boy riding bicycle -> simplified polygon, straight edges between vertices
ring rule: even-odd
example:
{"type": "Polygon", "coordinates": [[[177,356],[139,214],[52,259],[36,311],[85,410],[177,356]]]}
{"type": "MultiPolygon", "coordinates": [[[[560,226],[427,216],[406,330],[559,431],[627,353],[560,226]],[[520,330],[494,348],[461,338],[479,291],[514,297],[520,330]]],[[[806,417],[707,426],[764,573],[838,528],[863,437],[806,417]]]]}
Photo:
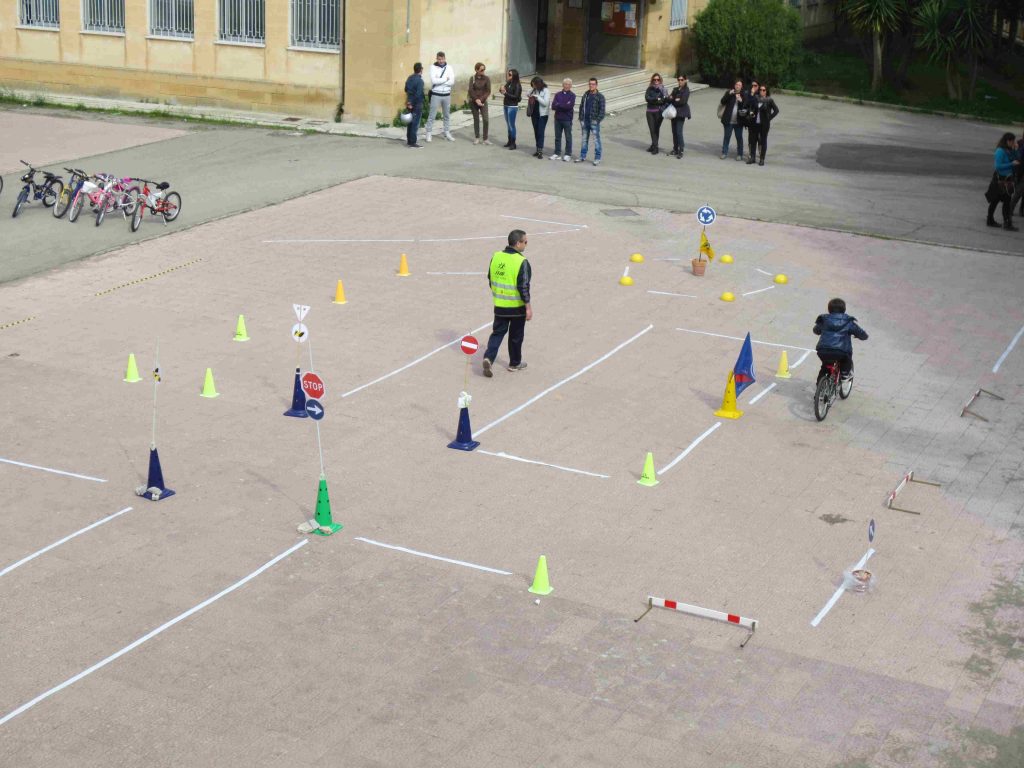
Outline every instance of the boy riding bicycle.
{"type": "Polygon", "coordinates": [[[828,374],[827,365],[834,362],[839,362],[841,374],[844,380],[851,379],[853,374],[852,343],[850,336],[854,336],[862,341],[868,339],[868,334],[856,323],[856,319],[846,314],[846,303],[840,298],[834,298],[828,304],[828,314],[818,315],[813,328],[814,334],[821,337],[816,347],[816,351],[822,363],[817,379],[820,380],[828,374]]]}

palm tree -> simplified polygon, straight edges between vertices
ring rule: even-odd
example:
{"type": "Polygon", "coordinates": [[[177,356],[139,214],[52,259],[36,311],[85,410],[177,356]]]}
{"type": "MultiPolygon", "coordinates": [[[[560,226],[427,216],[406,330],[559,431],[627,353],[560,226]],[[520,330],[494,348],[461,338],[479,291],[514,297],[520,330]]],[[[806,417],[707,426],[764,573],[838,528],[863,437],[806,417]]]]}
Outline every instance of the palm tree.
{"type": "Polygon", "coordinates": [[[960,76],[960,60],[966,56],[970,75],[967,98],[973,100],[978,68],[979,56],[990,46],[992,10],[989,0],[926,0],[915,13],[915,22],[919,32],[918,46],[926,50],[931,61],[943,64],[946,70],[947,90],[950,100],[961,101],[964,96],[960,76]]]}
{"type": "Polygon", "coordinates": [[[871,91],[876,93],[881,86],[883,73],[883,43],[885,35],[899,28],[906,4],[905,0],[851,0],[846,6],[846,12],[851,22],[857,29],[868,32],[872,35],[873,51],[871,91]]]}

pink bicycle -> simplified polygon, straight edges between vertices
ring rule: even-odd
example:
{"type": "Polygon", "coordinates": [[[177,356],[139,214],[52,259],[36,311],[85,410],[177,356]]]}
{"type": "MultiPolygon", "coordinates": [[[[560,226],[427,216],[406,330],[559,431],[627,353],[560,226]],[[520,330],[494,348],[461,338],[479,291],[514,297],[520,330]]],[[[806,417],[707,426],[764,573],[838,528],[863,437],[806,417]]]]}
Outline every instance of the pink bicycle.
{"type": "Polygon", "coordinates": [[[130,178],[117,178],[110,175],[92,200],[96,207],[96,227],[100,226],[108,212],[120,211],[125,220],[132,216],[138,203],[139,188],[135,186],[128,186],[134,180],[130,178]]]}

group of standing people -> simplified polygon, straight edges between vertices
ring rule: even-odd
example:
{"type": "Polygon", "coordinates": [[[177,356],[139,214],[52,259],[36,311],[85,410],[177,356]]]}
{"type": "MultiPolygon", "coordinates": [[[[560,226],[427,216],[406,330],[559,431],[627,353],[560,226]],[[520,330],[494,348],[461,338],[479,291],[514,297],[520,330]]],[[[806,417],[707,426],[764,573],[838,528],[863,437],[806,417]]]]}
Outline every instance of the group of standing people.
{"type": "Polygon", "coordinates": [[[752,79],[749,89],[745,89],[742,80],[737,79],[732,89],[726,91],[721,98],[718,113],[724,129],[721,159],[727,159],[732,136],[736,138],[736,161],[744,160],[743,141],[743,129],[747,128],[748,136],[747,164],[764,165],[767,149],[767,139],[772,120],[779,115],[779,109],[771,95],[767,86],[752,79]],[[757,160],[758,147],[760,151],[760,160],[757,160]]]}
{"type": "Polygon", "coordinates": [[[662,76],[656,72],[652,77],[645,93],[646,117],[651,139],[651,144],[646,151],[654,155],[659,154],[659,142],[661,126],[665,119],[670,119],[673,147],[669,155],[681,160],[684,150],[684,123],[692,117],[689,103],[690,92],[687,75],[683,74],[677,75],[677,85],[669,92],[663,82],[662,76]]]}
{"type": "Polygon", "coordinates": [[[1020,214],[1024,217],[1024,132],[1018,140],[1011,131],[1003,134],[997,145],[994,156],[994,171],[986,195],[989,204],[986,223],[990,227],[1000,227],[994,217],[995,209],[1001,205],[1003,222],[1001,227],[1012,232],[1020,229],[1012,224],[1013,209],[1020,205],[1020,214]]]}

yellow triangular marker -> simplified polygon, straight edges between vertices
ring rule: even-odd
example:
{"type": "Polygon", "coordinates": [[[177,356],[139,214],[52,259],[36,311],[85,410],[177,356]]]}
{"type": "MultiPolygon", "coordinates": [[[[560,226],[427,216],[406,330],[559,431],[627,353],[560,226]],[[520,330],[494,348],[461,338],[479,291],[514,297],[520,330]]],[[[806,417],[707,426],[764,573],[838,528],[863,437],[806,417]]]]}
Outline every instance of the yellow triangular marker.
{"type": "Polygon", "coordinates": [[[737,407],[734,376],[733,372],[730,372],[725,391],[721,408],[715,411],[714,415],[725,418],[734,419],[738,419],[743,415],[743,411],[738,410],[737,407]]]}
{"type": "Polygon", "coordinates": [[[336,290],[336,295],[333,303],[338,304],[346,304],[347,302],[345,295],[343,284],[342,280],[338,279],[336,290]]]}
{"type": "Polygon", "coordinates": [[[647,452],[643,470],[641,477],[637,482],[641,485],[651,487],[656,486],[659,482],[656,477],[656,471],[654,465],[653,452],[647,452]]]}
{"type": "Polygon", "coordinates": [[[409,271],[407,257],[406,253],[402,253],[400,259],[400,264],[397,276],[403,277],[412,275],[409,271]]]}
{"type": "Polygon", "coordinates": [[[236,332],[233,341],[240,342],[244,342],[249,340],[247,333],[243,314],[239,315],[236,327],[236,332]]]}
{"type": "Polygon", "coordinates": [[[134,354],[130,353],[125,375],[123,381],[130,383],[135,383],[141,381],[138,371],[134,354]]]}
{"type": "Polygon", "coordinates": [[[549,582],[546,559],[542,554],[539,558],[533,583],[528,591],[533,594],[544,595],[550,594],[553,590],[549,582]]]}
{"type": "Polygon", "coordinates": [[[215,388],[214,380],[211,367],[206,369],[205,379],[201,397],[208,398],[217,398],[219,395],[215,388]]]}
{"type": "Polygon", "coordinates": [[[783,349],[780,359],[777,372],[776,373],[776,377],[786,379],[791,378],[791,374],[789,370],[787,352],[783,349]]]}

